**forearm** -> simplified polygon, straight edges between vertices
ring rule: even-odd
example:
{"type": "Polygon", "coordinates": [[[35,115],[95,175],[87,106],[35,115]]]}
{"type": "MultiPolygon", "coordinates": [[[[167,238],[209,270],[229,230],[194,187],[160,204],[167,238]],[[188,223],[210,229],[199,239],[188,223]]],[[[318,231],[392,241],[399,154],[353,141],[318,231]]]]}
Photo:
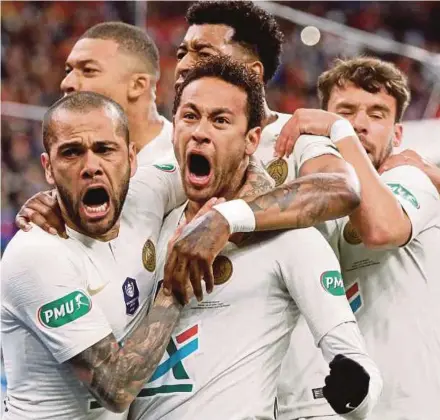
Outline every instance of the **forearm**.
{"type": "Polygon", "coordinates": [[[440,168],[436,166],[432,165],[427,167],[425,172],[426,174],[430,179],[439,193],[440,195],[440,168]]]}
{"type": "Polygon", "coordinates": [[[349,182],[344,174],[329,174],[319,173],[305,176],[279,187],[256,198],[245,198],[253,212],[256,220],[256,230],[272,230],[294,228],[306,228],[330,220],[336,219],[347,215],[356,208],[359,203],[358,194],[349,182]]]}
{"type": "Polygon", "coordinates": [[[168,344],[172,332],[180,316],[182,307],[173,296],[166,296],[160,291],[151,310],[127,338],[123,347],[120,346],[112,334],[71,360],[73,366],[81,380],[87,385],[90,391],[101,404],[112,411],[121,412],[125,410],[134,399],[144,384],[154,372],[168,344]]]}
{"type": "Polygon", "coordinates": [[[343,158],[355,168],[361,185],[361,203],[359,207],[350,214],[350,221],[360,236],[364,244],[372,247],[395,246],[399,246],[405,243],[408,239],[411,233],[411,226],[400,204],[391,191],[381,180],[377,172],[373,166],[359,140],[355,137],[348,137],[338,142],[337,146],[343,158]]]}
{"type": "Polygon", "coordinates": [[[367,353],[364,341],[355,322],[349,322],[341,324],[334,328],[326,335],[322,339],[319,344],[325,360],[330,363],[337,354],[341,354],[353,360],[363,367],[370,377],[368,389],[368,393],[360,405],[354,410],[346,414],[341,415],[345,418],[355,420],[366,419],[377,403],[381,394],[383,384],[381,376],[378,368],[367,353]]]}

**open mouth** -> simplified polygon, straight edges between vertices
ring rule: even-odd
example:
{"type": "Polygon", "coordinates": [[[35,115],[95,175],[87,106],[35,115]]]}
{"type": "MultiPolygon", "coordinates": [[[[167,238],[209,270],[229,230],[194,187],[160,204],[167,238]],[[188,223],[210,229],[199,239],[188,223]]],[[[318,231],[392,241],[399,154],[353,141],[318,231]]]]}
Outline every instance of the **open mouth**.
{"type": "Polygon", "coordinates": [[[190,182],[195,185],[202,187],[207,185],[210,180],[212,171],[211,170],[211,164],[209,160],[204,156],[199,154],[191,153],[188,157],[188,166],[187,164],[188,172],[188,177],[190,182]]]}
{"type": "Polygon", "coordinates": [[[84,210],[87,216],[93,218],[100,218],[106,215],[110,207],[110,198],[105,188],[101,187],[90,187],[86,192],[83,197],[82,202],[84,210]]]}

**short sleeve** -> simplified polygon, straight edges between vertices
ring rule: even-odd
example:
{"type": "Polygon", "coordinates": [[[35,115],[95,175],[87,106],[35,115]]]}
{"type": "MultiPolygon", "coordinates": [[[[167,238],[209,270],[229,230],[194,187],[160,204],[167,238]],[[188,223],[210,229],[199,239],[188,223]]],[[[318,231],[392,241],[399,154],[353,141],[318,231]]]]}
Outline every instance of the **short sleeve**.
{"type": "Polygon", "coordinates": [[[164,216],[176,207],[182,204],[186,199],[177,163],[175,160],[168,163],[163,163],[147,166],[138,167],[136,173],[130,181],[130,185],[125,206],[123,212],[125,217],[131,217],[136,218],[153,213],[157,217],[162,220],[164,216]]]}
{"type": "Polygon", "coordinates": [[[424,230],[432,226],[438,217],[440,209],[440,198],[438,192],[425,173],[413,166],[401,166],[392,169],[382,174],[381,178],[391,190],[405,211],[411,222],[412,228],[411,237],[408,244],[424,230]]]}
{"type": "Polygon", "coordinates": [[[339,265],[335,255],[329,245],[318,231],[312,228],[291,231],[283,237],[284,242],[290,236],[291,240],[279,246],[280,257],[278,261],[281,269],[281,274],[290,293],[304,317],[312,333],[316,345],[330,330],[343,323],[354,321],[354,316],[345,297],[345,291],[339,265]]]}
{"type": "Polygon", "coordinates": [[[26,245],[21,242],[24,246],[15,246],[10,252],[6,252],[2,264],[2,307],[16,319],[35,334],[49,350],[56,360],[61,363],[80,353],[110,334],[112,330],[99,306],[95,304],[84,289],[85,280],[82,268],[68,257],[63,246],[59,246],[33,243],[26,245]]]}

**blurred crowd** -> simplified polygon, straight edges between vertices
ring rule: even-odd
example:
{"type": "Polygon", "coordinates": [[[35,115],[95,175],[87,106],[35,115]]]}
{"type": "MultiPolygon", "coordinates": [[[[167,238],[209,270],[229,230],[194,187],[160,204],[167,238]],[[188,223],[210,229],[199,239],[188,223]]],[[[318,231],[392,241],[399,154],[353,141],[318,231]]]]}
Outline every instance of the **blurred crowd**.
{"type": "MultiPolygon", "coordinates": [[[[2,3],[1,52],[2,101],[48,106],[60,97],[59,84],[64,74],[64,61],[76,40],[87,28],[101,21],[121,20],[134,25],[136,17],[136,2],[10,2],[6,1],[2,3]]],[[[437,28],[440,17],[440,2],[279,2],[296,9],[429,50],[440,54],[440,33],[437,28]]],[[[326,69],[333,58],[338,55],[347,56],[363,53],[379,54],[342,37],[323,34],[319,43],[312,47],[304,45],[300,38],[301,27],[281,20],[286,39],[282,66],[269,86],[268,96],[271,107],[284,112],[292,112],[299,107],[317,107],[315,84],[319,74],[326,69]]],[[[39,159],[42,150],[39,121],[2,116],[1,241],[2,251],[16,230],[13,221],[18,208],[35,192],[47,189],[39,159]]],[[[163,2],[149,1],[147,5],[147,18],[145,24],[149,33],[156,42],[160,52],[162,73],[157,96],[159,111],[169,119],[174,92],[173,88],[175,52],[186,30],[184,15],[189,2],[163,2]]],[[[378,56],[395,62],[409,77],[413,98],[406,115],[407,119],[422,119],[436,81],[439,87],[440,74],[408,58],[389,53],[378,56]]],[[[440,107],[437,102],[437,117],[440,117],[440,107]]]]}

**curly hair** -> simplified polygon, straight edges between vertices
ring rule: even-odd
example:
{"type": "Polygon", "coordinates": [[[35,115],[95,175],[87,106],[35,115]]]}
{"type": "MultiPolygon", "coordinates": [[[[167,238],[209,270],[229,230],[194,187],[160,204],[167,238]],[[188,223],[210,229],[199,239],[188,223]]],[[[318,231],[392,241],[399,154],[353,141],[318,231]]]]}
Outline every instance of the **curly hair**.
{"type": "Polygon", "coordinates": [[[354,83],[354,85],[371,93],[378,93],[382,87],[392,96],[396,99],[396,122],[400,122],[410,101],[410,91],[408,85],[407,77],[393,64],[373,57],[368,57],[364,56],[345,60],[340,59],[336,59],[334,66],[322,74],[318,79],[318,95],[323,109],[327,109],[332,90],[335,86],[342,87],[348,82],[354,83]]]}
{"type": "Polygon", "coordinates": [[[179,87],[174,100],[173,111],[173,115],[175,115],[180,104],[183,92],[190,83],[203,78],[217,78],[237,87],[244,91],[247,95],[247,104],[246,111],[248,119],[248,123],[247,130],[260,126],[262,122],[264,115],[263,84],[259,81],[257,74],[249,69],[243,64],[237,62],[226,56],[214,56],[196,64],[188,73],[184,81],[179,87]]]}
{"type": "Polygon", "coordinates": [[[264,82],[267,83],[274,75],[280,63],[280,59],[284,37],[275,18],[270,14],[250,1],[200,1],[191,5],[186,14],[186,19],[189,25],[216,24],[221,24],[226,25],[234,29],[234,34],[231,41],[236,42],[249,50],[259,58],[264,67],[264,82]]]}

